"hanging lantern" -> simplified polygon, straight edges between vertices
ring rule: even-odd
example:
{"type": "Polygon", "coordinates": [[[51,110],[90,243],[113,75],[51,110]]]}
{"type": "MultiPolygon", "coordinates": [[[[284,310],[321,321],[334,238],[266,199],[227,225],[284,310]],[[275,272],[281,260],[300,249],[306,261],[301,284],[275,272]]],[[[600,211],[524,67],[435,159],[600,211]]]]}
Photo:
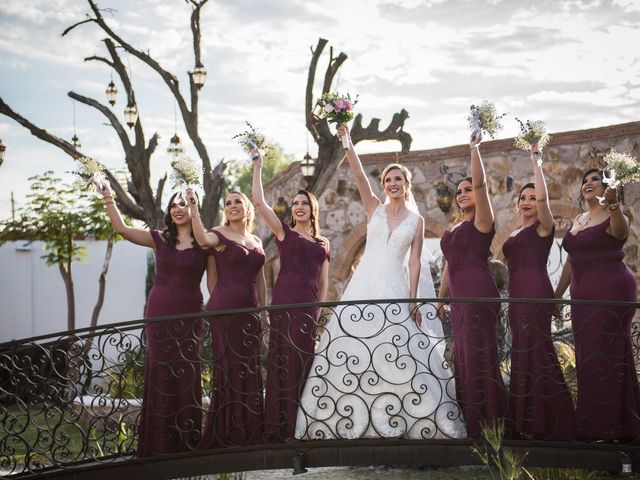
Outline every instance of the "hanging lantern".
{"type": "Polygon", "coordinates": [[[2,141],[0,138],[0,165],[2,165],[5,156],[6,146],[2,141]]]}
{"type": "Polygon", "coordinates": [[[138,117],[138,111],[136,105],[133,103],[129,103],[124,111],[125,120],[128,126],[131,128],[136,124],[138,117]]]}
{"type": "Polygon", "coordinates": [[[201,64],[197,64],[195,68],[191,73],[192,73],[193,82],[198,89],[202,88],[206,80],[207,72],[201,64]]]}
{"type": "Polygon", "coordinates": [[[80,141],[74,131],[74,134],[71,140],[71,142],[73,146],[76,150],[79,150],[81,147],[82,146],[80,141]]]}
{"type": "Polygon", "coordinates": [[[106,90],[107,99],[111,106],[115,106],[118,91],[113,81],[114,80],[111,80],[106,90]]]}
{"type": "Polygon", "coordinates": [[[177,133],[170,139],[170,143],[167,149],[167,153],[172,160],[176,160],[183,154],[184,150],[181,144],[181,141],[177,133]]]}
{"type": "Polygon", "coordinates": [[[308,187],[315,173],[316,165],[308,151],[303,158],[303,160],[300,165],[302,174],[307,186],[308,187]]]}

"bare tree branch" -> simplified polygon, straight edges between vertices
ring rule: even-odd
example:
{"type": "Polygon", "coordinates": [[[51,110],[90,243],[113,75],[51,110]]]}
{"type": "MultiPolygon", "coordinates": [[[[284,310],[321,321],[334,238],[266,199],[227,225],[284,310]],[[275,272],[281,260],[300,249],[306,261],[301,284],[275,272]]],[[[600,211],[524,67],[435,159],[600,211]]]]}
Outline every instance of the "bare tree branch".
{"type": "MultiPolygon", "coordinates": [[[[316,162],[316,170],[308,188],[319,196],[327,185],[339,164],[343,160],[345,153],[339,141],[330,129],[327,119],[316,119],[313,114],[313,89],[318,61],[328,40],[320,38],[315,50],[311,49],[312,55],[308,75],[305,99],[305,113],[306,125],[318,147],[318,154],[316,162]]],[[[381,132],[379,128],[380,120],[376,118],[372,119],[366,129],[362,125],[362,115],[358,114],[354,120],[351,130],[351,137],[354,145],[363,140],[379,141],[392,140],[397,140],[401,143],[402,151],[405,152],[409,150],[412,140],[411,135],[403,131],[404,123],[409,116],[407,111],[403,109],[398,113],[394,114],[388,127],[381,132]]],[[[325,73],[321,95],[330,91],[332,83],[339,69],[348,57],[343,51],[334,58],[333,48],[329,50],[329,61],[325,73]]]]}

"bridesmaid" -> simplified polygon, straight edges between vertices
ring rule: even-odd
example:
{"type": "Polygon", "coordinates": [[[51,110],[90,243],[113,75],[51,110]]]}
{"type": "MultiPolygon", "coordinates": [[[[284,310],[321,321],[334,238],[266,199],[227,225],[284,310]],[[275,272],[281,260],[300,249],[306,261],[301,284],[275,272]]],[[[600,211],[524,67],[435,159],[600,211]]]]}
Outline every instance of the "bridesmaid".
{"type": "MultiPolygon", "coordinates": [[[[202,414],[201,368],[199,355],[202,338],[202,318],[188,318],[180,320],[147,323],[144,330],[146,346],[142,407],[140,417],[137,456],[142,457],[193,450],[200,437],[202,414]]],[[[210,286],[215,268],[212,258],[197,245],[192,234],[190,212],[184,200],[176,193],[171,196],[164,218],[165,229],[161,231],[129,227],[124,223],[116,206],[109,186],[105,185],[102,192],[110,221],[116,231],[129,241],[155,249],[156,269],[153,287],[148,296],[145,314],[146,318],[199,312],[203,311],[203,299],[200,287],[200,282],[206,268],[210,286]]]]}
{"type": "MultiPolygon", "coordinates": [[[[454,355],[454,371],[457,399],[461,407],[467,426],[468,437],[480,438],[482,425],[492,423],[506,416],[508,407],[508,398],[499,370],[496,327],[500,301],[495,302],[465,303],[456,302],[451,305],[451,315],[454,355]]],[[[491,243],[495,234],[493,210],[490,203],[484,168],[479,151],[481,132],[473,131],[470,139],[471,159],[471,176],[459,181],[456,192],[456,202],[461,213],[462,220],[444,233],[441,240],[441,247],[446,261],[439,293],[440,298],[452,297],[465,298],[499,298],[500,294],[488,267],[491,243]]],[[[438,312],[443,313],[441,305],[438,312]]]]}
{"type": "MultiPolygon", "coordinates": [[[[212,346],[213,385],[211,403],[206,417],[204,431],[198,448],[205,449],[227,446],[261,443],[264,418],[262,396],[262,379],[260,367],[260,352],[261,322],[256,314],[248,313],[209,317],[212,346]]],[[[202,247],[210,248],[216,264],[218,278],[207,307],[209,311],[259,307],[264,307],[266,293],[263,268],[265,257],[260,239],[251,233],[254,217],[254,210],[248,198],[242,192],[230,192],[224,199],[223,225],[205,232],[198,210],[193,191],[188,188],[187,193],[195,238],[202,247]]]]}
{"type": "MultiPolygon", "coordinates": [[[[280,270],[273,290],[272,305],[324,302],[327,295],[329,262],[329,241],[321,236],[318,224],[318,203],[314,194],[300,189],[293,198],[291,206],[292,219],[289,225],[281,221],[265,200],[261,178],[263,159],[259,152],[254,152],[253,168],[253,203],[274,235],[280,258],[280,270]]],[[[313,360],[315,341],[315,330],[319,313],[319,308],[310,307],[286,310],[271,310],[265,405],[266,420],[265,437],[268,441],[293,439],[300,395],[313,360]]]]}
{"type": "MultiPolygon", "coordinates": [[[[631,333],[631,322],[635,312],[633,307],[588,304],[575,304],[570,307],[575,346],[578,389],[576,412],[578,438],[584,440],[636,440],[640,435],[640,394],[634,360],[631,333]]],[[[623,246],[629,235],[629,221],[621,211],[617,189],[605,188],[601,170],[591,168],[582,177],[581,198],[588,206],[588,211],[578,215],[570,231],[565,234],[563,245],[568,254],[556,291],[556,297],[561,298],[570,282],[571,299],[576,300],[637,302],[636,279],[623,262],[623,246]],[[597,197],[604,197],[604,205],[600,204],[597,197]]]]}
{"type": "MultiPolygon", "coordinates": [[[[572,399],[561,370],[551,336],[550,326],[555,308],[554,304],[511,303],[509,307],[509,323],[512,334],[510,391],[510,423],[516,436],[557,441],[572,440],[575,436],[575,416],[572,399]]],[[[517,205],[522,226],[512,233],[502,247],[509,267],[509,298],[531,298],[554,299],[554,293],[547,271],[547,260],[553,243],[555,229],[542,167],[538,165],[536,155],[541,155],[537,145],[532,145],[531,160],[535,174],[535,182],[524,185],[518,197],[517,205]]]]}

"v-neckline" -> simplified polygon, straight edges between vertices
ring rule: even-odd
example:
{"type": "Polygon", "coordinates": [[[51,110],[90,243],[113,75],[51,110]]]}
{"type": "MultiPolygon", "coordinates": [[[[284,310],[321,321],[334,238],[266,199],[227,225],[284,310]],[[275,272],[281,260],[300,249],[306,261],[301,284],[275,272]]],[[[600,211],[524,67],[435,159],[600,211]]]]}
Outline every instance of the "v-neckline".
{"type": "Polygon", "coordinates": [[[385,223],[388,231],[387,242],[388,242],[390,238],[395,231],[402,226],[405,221],[409,218],[412,212],[407,209],[407,213],[403,219],[392,229],[389,224],[389,219],[388,214],[386,211],[386,204],[381,204],[382,210],[384,217],[385,223]]]}

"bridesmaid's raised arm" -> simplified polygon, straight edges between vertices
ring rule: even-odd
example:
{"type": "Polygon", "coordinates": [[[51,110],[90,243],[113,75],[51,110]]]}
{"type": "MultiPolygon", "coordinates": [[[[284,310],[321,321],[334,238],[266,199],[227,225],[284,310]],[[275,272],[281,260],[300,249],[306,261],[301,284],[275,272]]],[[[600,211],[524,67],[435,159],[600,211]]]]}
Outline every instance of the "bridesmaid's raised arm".
{"type": "Polygon", "coordinates": [[[338,127],[337,132],[340,138],[347,136],[349,146],[346,152],[346,154],[351,171],[354,176],[359,193],[367,216],[370,217],[381,202],[375,194],[372,189],[369,181],[358,156],[354,149],[349,132],[349,128],[345,125],[338,127]]]}
{"type": "Polygon", "coordinates": [[[629,233],[629,222],[627,218],[623,213],[620,207],[617,188],[613,188],[607,187],[604,193],[604,200],[609,210],[610,218],[610,224],[607,229],[608,233],[618,239],[622,240],[627,238],[629,233]]]}
{"type": "Polygon", "coordinates": [[[551,234],[553,227],[553,215],[551,211],[546,182],[541,162],[538,166],[537,156],[542,154],[537,145],[532,145],[530,157],[534,171],[535,179],[535,191],[539,225],[537,229],[538,236],[545,237],[551,234]]]}
{"type": "Polygon", "coordinates": [[[103,186],[101,191],[110,222],[116,232],[121,235],[130,242],[140,245],[150,247],[155,249],[155,244],[149,230],[131,227],[125,224],[115,203],[112,193],[108,184],[103,186]]]}
{"type": "Polygon", "coordinates": [[[487,233],[493,228],[494,216],[489,197],[488,189],[484,167],[479,150],[479,146],[482,140],[482,133],[478,130],[474,130],[471,135],[470,141],[471,159],[471,170],[472,184],[475,196],[475,216],[474,225],[480,232],[487,233]]]}
{"type": "Polygon", "coordinates": [[[260,152],[256,149],[252,154],[253,171],[252,190],[252,200],[255,207],[262,217],[269,228],[278,240],[281,241],[284,239],[284,230],[280,220],[273,210],[267,203],[265,199],[264,194],[261,176],[262,172],[263,158],[260,152]]]}
{"type": "Polygon", "coordinates": [[[186,193],[186,200],[188,203],[192,218],[192,233],[198,245],[204,248],[208,247],[211,248],[218,246],[220,242],[218,235],[213,232],[207,232],[204,227],[200,215],[197,200],[194,192],[191,188],[187,188],[186,193]]]}

